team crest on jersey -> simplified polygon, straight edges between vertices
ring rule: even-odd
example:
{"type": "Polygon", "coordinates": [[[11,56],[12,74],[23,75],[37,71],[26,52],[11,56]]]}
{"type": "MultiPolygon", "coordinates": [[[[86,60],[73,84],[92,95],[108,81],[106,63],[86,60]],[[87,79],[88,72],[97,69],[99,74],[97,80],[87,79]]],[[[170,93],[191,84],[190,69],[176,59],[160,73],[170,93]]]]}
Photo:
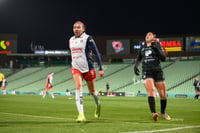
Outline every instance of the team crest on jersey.
{"type": "Polygon", "coordinates": [[[146,50],[145,52],[145,56],[148,56],[152,54],[152,51],[150,50],[146,50]]]}

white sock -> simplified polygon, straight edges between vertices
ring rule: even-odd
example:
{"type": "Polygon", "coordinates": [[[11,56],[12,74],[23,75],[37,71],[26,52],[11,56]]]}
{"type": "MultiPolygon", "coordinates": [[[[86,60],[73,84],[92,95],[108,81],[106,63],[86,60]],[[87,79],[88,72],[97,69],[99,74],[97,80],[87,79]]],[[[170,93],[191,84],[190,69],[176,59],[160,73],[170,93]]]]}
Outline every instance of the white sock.
{"type": "Polygon", "coordinates": [[[54,95],[52,91],[51,94],[52,98],[54,98],[54,95]]]}
{"type": "Polygon", "coordinates": [[[79,114],[83,114],[84,113],[83,108],[83,99],[82,90],[76,90],[76,103],[77,109],[79,113],[79,114]]]}
{"type": "Polygon", "coordinates": [[[46,95],[46,92],[45,91],[43,97],[47,96],[46,95]]]}
{"type": "Polygon", "coordinates": [[[100,102],[98,95],[98,92],[96,92],[92,95],[97,106],[98,104],[99,106],[100,102]]]}

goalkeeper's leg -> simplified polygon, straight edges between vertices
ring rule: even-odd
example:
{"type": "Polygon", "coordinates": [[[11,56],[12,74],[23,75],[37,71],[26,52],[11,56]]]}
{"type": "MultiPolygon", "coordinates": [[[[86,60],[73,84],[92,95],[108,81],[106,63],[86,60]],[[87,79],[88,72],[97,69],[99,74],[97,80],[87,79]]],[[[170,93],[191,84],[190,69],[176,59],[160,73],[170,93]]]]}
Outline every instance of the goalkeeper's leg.
{"type": "Polygon", "coordinates": [[[161,82],[156,82],[155,85],[159,93],[160,97],[160,106],[161,106],[160,110],[160,114],[163,118],[167,120],[171,120],[171,118],[168,114],[167,115],[165,111],[167,106],[167,99],[166,88],[165,81],[159,81],[161,82]]]}
{"type": "Polygon", "coordinates": [[[148,94],[148,102],[150,110],[151,111],[153,120],[156,121],[158,120],[158,114],[156,112],[155,97],[154,81],[152,78],[148,78],[146,79],[144,84],[148,94]]]}

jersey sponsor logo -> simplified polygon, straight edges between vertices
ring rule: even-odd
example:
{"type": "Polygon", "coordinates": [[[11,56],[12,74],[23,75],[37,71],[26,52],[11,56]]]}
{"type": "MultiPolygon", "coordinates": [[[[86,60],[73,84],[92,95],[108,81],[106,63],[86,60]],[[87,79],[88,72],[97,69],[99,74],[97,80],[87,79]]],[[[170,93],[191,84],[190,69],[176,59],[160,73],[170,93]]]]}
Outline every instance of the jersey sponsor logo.
{"type": "Polygon", "coordinates": [[[74,53],[83,53],[83,48],[76,48],[72,47],[71,50],[72,55],[74,53]]]}
{"type": "Polygon", "coordinates": [[[74,56],[73,59],[77,59],[82,57],[81,56],[74,56]]]}

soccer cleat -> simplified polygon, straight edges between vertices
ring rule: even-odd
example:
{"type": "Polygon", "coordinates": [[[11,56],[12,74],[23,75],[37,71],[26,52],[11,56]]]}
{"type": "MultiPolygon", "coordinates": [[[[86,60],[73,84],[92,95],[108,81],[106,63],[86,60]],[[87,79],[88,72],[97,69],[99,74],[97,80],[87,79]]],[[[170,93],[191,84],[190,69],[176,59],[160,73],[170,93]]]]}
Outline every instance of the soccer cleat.
{"type": "Polygon", "coordinates": [[[192,98],[195,100],[193,101],[198,101],[198,99],[196,98],[192,98]]]}
{"type": "Polygon", "coordinates": [[[96,105],[95,113],[94,117],[96,118],[99,118],[100,116],[101,105],[99,104],[100,105],[96,105]]]}
{"type": "Polygon", "coordinates": [[[168,114],[164,113],[166,114],[162,114],[160,111],[160,114],[163,118],[167,120],[171,120],[171,118],[168,114]]]}
{"type": "Polygon", "coordinates": [[[82,122],[86,121],[84,114],[79,114],[76,120],[78,122],[82,122]]]}
{"type": "Polygon", "coordinates": [[[152,117],[154,121],[158,121],[158,114],[157,113],[153,113],[152,116],[152,117]]]}

